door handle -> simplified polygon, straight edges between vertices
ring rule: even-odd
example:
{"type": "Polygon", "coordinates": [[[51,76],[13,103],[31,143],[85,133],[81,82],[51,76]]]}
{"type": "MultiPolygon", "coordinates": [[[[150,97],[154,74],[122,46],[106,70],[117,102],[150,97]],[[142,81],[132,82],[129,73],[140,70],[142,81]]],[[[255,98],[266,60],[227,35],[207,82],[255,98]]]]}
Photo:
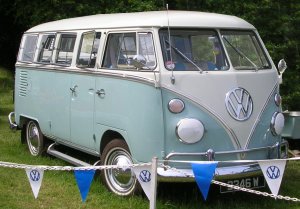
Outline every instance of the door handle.
{"type": "Polygon", "coordinates": [[[72,88],[70,88],[71,92],[74,93],[76,92],[76,88],[79,86],[76,85],[72,88]]]}
{"type": "Polygon", "coordinates": [[[99,90],[97,90],[96,93],[98,96],[103,97],[105,96],[105,90],[103,89],[99,90]]]}

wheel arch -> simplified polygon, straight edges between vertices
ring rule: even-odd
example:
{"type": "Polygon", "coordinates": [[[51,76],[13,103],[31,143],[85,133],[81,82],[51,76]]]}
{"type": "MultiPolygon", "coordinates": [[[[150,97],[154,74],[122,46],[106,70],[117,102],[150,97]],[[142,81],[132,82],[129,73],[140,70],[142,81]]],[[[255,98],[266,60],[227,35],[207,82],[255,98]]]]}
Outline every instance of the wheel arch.
{"type": "Polygon", "coordinates": [[[113,130],[107,130],[107,132],[106,130],[102,136],[100,144],[100,154],[102,155],[104,149],[107,144],[114,139],[120,139],[125,141],[128,147],[129,147],[129,145],[125,139],[125,137],[117,131],[113,130]]]}
{"type": "Polygon", "coordinates": [[[18,127],[19,126],[21,130],[21,141],[22,143],[26,143],[25,130],[26,124],[30,121],[34,121],[36,122],[38,126],[40,126],[39,121],[35,118],[30,117],[28,116],[20,115],[19,119],[19,123],[18,127]]]}
{"type": "Polygon", "coordinates": [[[20,115],[19,118],[19,127],[23,128],[26,123],[31,120],[35,121],[38,125],[39,124],[39,120],[36,118],[24,115],[20,115]]]}

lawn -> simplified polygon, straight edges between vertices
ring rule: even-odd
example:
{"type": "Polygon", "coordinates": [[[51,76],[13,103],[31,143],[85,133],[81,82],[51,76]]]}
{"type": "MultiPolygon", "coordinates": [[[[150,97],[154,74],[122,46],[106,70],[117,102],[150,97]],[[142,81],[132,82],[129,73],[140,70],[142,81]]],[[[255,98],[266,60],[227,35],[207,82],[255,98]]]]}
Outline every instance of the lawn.
{"type": "MultiPolygon", "coordinates": [[[[0,208],[14,209],[57,208],[92,208],[109,209],[113,208],[128,209],[138,209],[149,208],[149,203],[145,196],[135,196],[127,198],[119,197],[107,191],[105,187],[101,184],[98,173],[93,180],[89,194],[85,203],[82,203],[79,191],[74,177],[74,173],[69,171],[45,171],[43,183],[38,198],[34,198],[24,169],[6,168],[0,167],[0,208]]],[[[208,200],[204,202],[199,191],[195,183],[184,184],[180,183],[159,183],[157,209],[171,209],[222,208],[228,209],[241,208],[269,208],[300,208],[300,203],[296,203],[283,200],[275,200],[271,198],[256,195],[243,192],[239,192],[223,194],[219,194],[219,187],[213,185],[209,193],[208,200]]],[[[36,157],[32,157],[27,149],[26,144],[20,143],[20,132],[12,132],[9,128],[7,121],[7,116],[9,112],[13,111],[13,77],[12,73],[0,68],[0,161],[19,163],[33,165],[68,165],[67,163],[49,156],[36,157]]],[[[289,162],[287,167],[279,194],[287,196],[300,198],[300,162],[289,162]]]]}

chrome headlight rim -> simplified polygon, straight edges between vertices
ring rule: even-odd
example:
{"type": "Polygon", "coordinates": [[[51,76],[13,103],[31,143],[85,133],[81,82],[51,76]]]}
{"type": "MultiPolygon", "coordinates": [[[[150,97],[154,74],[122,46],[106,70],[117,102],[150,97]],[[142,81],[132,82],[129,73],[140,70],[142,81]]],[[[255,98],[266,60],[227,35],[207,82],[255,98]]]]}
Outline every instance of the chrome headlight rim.
{"type": "Polygon", "coordinates": [[[205,130],[205,128],[203,124],[200,120],[193,118],[185,118],[183,119],[182,119],[177,123],[175,131],[177,137],[180,142],[184,144],[195,144],[201,141],[203,138],[205,130]],[[193,140],[188,139],[184,139],[183,135],[182,137],[179,129],[182,124],[186,122],[187,121],[193,121],[195,122],[194,125],[200,125],[196,128],[199,128],[199,136],[197,136],[197,139],[191,139],[193,140]]]}
{"type": "Polygon", "coordinates": [[[173,98],[175,99],[171,99],[168,104],[168,109],[171,113],[175,113],[176,114],[180,113],[185,109],[185,105],[183,101],[182,100],[178,98],[173,98]],[[175,108],[179,108],[178,110],[175,108]],[[173,106],[176,105],[176,107],[173,106]]]}
{"type": "Polygon", "coordinates": [[[284,123],[284,115],[280,112],[275,112],[272,117],[270,125],[271,133],[274,135],[272,136],[277,136],[281,135],[282,131],[283,131],[284,123]],[[278,123],[280,123],[282,124],[279,124],[279,128],[278,126],[278,123]]]}
{"type": "Polygon", "coordinates": [[[279,106],[277,107],[281,106],[282,98],[280,95],[281,94],[276,93],[274,99],[276,106],[279,106]]]}

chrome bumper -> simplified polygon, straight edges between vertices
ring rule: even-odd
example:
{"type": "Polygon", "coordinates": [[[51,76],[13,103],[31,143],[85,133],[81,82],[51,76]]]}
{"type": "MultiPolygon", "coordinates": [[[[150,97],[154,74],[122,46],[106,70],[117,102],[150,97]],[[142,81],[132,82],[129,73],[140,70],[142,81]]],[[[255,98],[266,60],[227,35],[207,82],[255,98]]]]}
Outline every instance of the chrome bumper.
{"type": "MultiPolygon", "coordinates": [[[[246,164],[234,165],[231,166],[217,167],[215,171],[215,174],[214,179],[217,180],[221,180],[236,179],[262,175],[262,173],[260,167],[258,163],[250,163],[246,164]]],[[[190,169],[173,169],[175,168],[168,169],[161,167],[160,166],[157,170],[159,181],[164,182],[189,182],[194,181],[194,175],[192,170],[190,169]]]]}
{"type": "Polygon", "coordinates": [[[9,126],[10,124],[10,129],[15,130],[19,129],[18,128],[17,124],[15,122],[14,123],[12,119],[15,114],[16,113],[12,112],[8,115],[9,126]]]}
{"type": "MultiPolygon", "coordinates": [[[[277,158],[288,158],[288,143],[285,141],[281,143],[277,143],[273,146],[257,148],[248,150],[238,150],[230,152],[214,152],[211,148],[207,152],[201,153],[171,153],[166,157],[164,165],[158,168],[157,172],[160,181],[181,182],[194,181],[194,175],[192,169],[189,168],[185,169],[177,169],[176,166],[168,166],[169,163],[175,164],[179,164],[181,162],[176,163],[176,160],[171,160],[172,157],[189,157],[193,156],[200,157],[198,156],[204,157],[209,161],[214,161],[215,155],[234,154],[240,154],[242,155],[249,152],[264,150],[268,151],[270,153],[275,150],[277,153],[277,158]]],[[[220,161],[216,169],[215,174],[215,180],[236,179],[262,175],[261,169],[258,163],[254,161],[252,162],[240,162],[220,161]]],[[[184,163],[186,164],[189,162],[185,161],[184,163]]]]}
{"type": "Polygon", "coordinates": [[[267,151],[268,153],[269,158],[271,158],[270,153],[274,151],[274,149],[277,153],[277,157],[278,159],[282,158],[286,158],[288,155],[288,141],[284,141],[281,143],[278,142],[272,146],[262,147],[250,149],[241,150],[227,151],[222,151],[216,152],[212,149],[208,149],[206,152],[198,153],[183,153],[173,152],[168,154],[165,159],[166,161],[170,160],[175,157],[204,157],[209,161],[214,161],[216,156],[219,155],[238,154],[242,156],[248,153],[258,151],[267,151]],[[281,151],[284,150],[283,152],[281,151]]]}

